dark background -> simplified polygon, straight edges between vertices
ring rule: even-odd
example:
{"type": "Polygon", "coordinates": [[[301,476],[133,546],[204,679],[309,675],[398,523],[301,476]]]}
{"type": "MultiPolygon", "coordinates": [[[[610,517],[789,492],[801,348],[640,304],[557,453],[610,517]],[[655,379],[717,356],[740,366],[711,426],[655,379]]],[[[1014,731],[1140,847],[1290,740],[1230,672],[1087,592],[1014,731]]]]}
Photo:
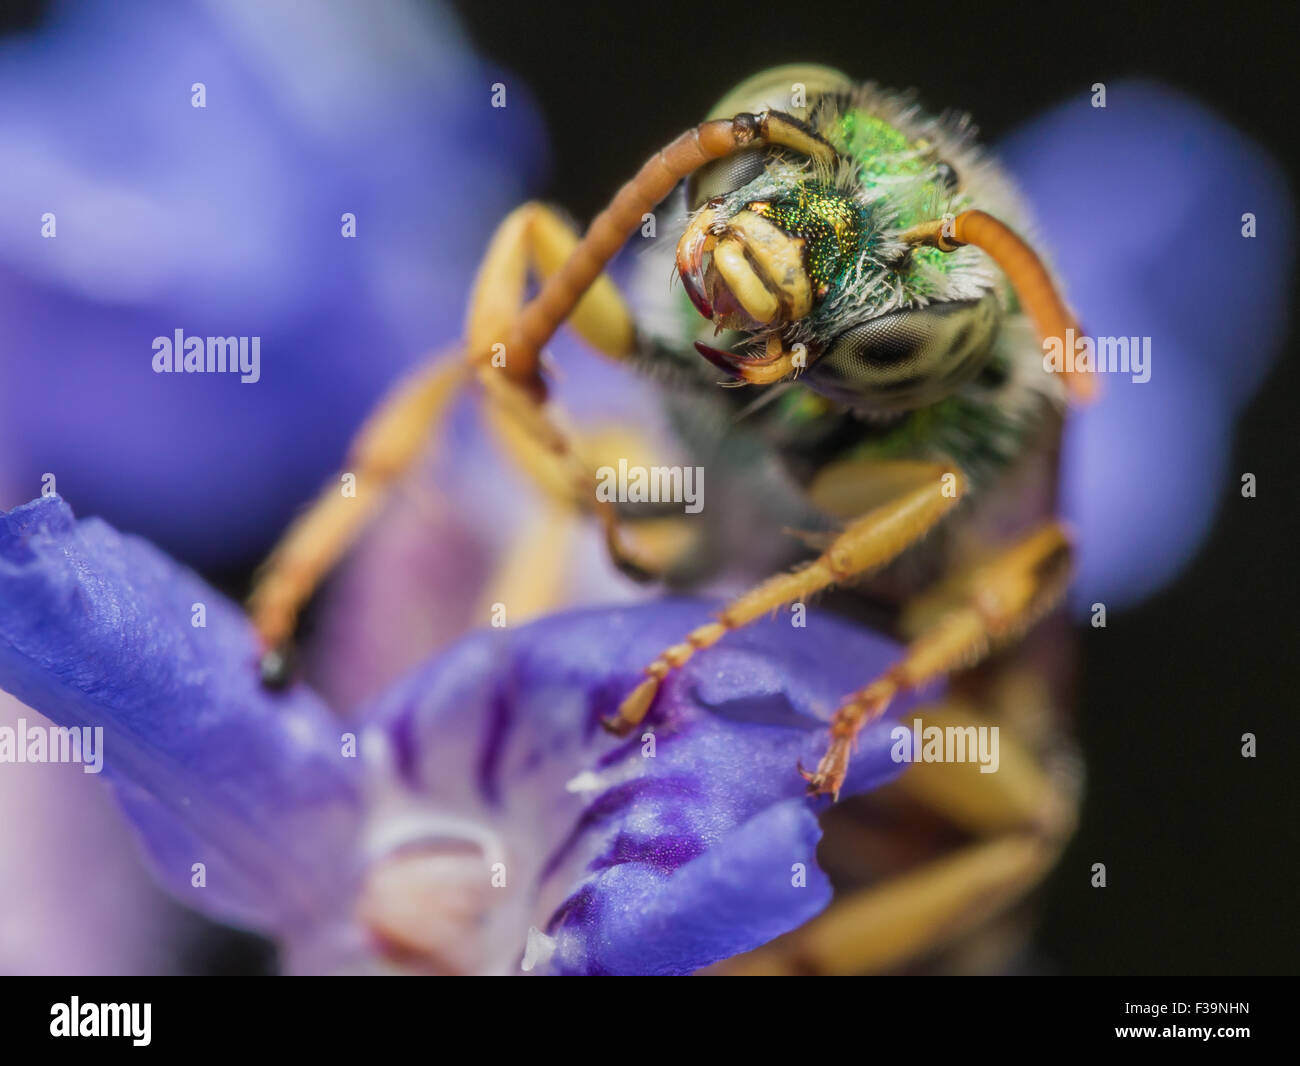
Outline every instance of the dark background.
{"type": "MultiPolygon", "coordinates": [[[[1258,498],[1244,501],[1234,483],[1225,486],[1214,536],[1177,585],[1139,609],[1110,615],[1107,630],[1084,632],[1079,726],[1090,779],[1080,831],[1047,884],[1034,961],[1049,973],[1292,973],[1300,946],[1296,914],[1296,698],[1289,670],[1297,646],[1295,546],[1297,542],[1297,346],[1292,342],[1239,422],[1230,471],[1257,474],[1258,498]],[[1090,865],[1107,864],[1109,888],[1090,888],[1090,865]],[[1240,734],[1258,735],[1258,758],[1240,758],[1240,734]]],[[[503,0],[456,0],[456,7],[479,53],[502,67],[503,80],[527,83],[546,117],[552,152],[551,177],[536,193],[588,220],[652,150],[695,121],[733,84],[760,68],[792,61],[819,61],[894,87],[917,86],[929,107],[969,109],[989,144],[1040,110],[1093,85],[1134,74],[1159,77],[1207,102],[1273,152],[1296,174],[1296,4],[1087,5],[827,2],[762,4],[695,2],[529,4],[503,0]]],[[[212,931],[195,940],[192,968],[208,972],[249,972],[271,963],[266,945],[212,931]]],[[[36,25],[46,4],[27,0],[0,5],[0,31],[36,25]]]]}
{"type": "MultiPolygon", "coordinates": [[[[1297,645],[1295,548],[1297,541],[1296,345],[1291,344],[1240,421],[1230,470],[1257,474],[1258,498],[1242,499],[1236,484],[1225,485],[1215,534],[1177,585],[1139,609],[1110,615],[1107,629],[1083,634],[1079,730],[1089,768],[1081,829],[1047,885],[1034,962],[1050,972],[1142,974],[1295,973],[1297,966],[1296,713],[1300,706],[1289,670],[1297,645]],[[1241,758],[1240,735],[1257,734],[1258,758],[1241,758]],[[1108,888],[1089,886],[1093,862],[1107,864],[1108,888]]],[[[587,221],[655,148],[700,118],[734,83],[762,68],[792,61],[819,61],[889,86],[918,88],[930,108],[970,110],[989,144],[1041,110],[1092,85],[1136,74],[1158,77],[1200,98],[1267,147],[1296,174],[1296,4],[1135,5],[1112,9],[1100,4],[840,3],[590,2],[558,4],[456,2],[478,51],[526,82],[541,104],[553,151],[552,179],[539,193],[587,221]]]]}

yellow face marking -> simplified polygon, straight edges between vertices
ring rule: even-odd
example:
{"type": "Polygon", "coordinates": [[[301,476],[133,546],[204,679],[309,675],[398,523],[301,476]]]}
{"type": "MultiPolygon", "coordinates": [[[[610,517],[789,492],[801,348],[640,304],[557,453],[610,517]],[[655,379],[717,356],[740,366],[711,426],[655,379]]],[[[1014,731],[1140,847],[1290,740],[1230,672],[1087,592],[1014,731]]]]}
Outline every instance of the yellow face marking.
{"type": "Polygon", "coordinates": [[[728,221],[728,232],[740,235],[751,258],[758,266],[769,287],[779,294],[787,319],[798,319],[812,311],[813,297],[810,281],[803,263],[803,240],[791,237],[766,218],[750,210],[743,210],[728,221]]]}
{"type": "Polygon", "coordinates": [[[728,237],[718,242],[713,254],[714,265],[735,298],[756,322],[764,324],[770,323],[780,312],[780,303],[776,295],[763,283],[746,257],[744,245],[736,238],[728,237]]]}

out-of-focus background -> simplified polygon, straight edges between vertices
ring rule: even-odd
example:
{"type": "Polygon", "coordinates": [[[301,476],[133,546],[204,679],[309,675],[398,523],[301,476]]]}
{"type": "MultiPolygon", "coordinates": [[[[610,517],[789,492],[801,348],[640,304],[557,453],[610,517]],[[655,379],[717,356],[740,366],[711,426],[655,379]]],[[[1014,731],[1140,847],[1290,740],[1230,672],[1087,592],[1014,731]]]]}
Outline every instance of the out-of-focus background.
{"type": "MultiPolygon", "coordinates": [[[[1277,876],[1295,850],[1295,695],[1288,669],[1296,645],[1297,441],[1297,345],[1289,341],[1228,441],[1230,481],[1250,470],[1260,485],[1255,500],[1225,492],[1207,545],[1177,583],[1140,607],[1114,615],[1105,631],[1083,631],[1079,729],[1090,780],[1080,830],[1046,887],[1033,959],[1044,971],[1071,973],[1286,972],[1295,966],[1294,884],[1277,876]],[[1223,707],[1249,708],[1260,751],[1256,761],[1239,758],[1238,719],[1225,720],[1223,707]],[[1109,888],[1091,889],[1087,872],[1093,862],[1107,863],[1109,888]]],[[[1029,118],[1092,85],[1135,74],[1156,77],[1197,97],[1292,168],[1296,156],[1294,43],[1298,19],[1291,4],[1085,6],[1076,17],[1050,6],[821,3],[805,5],[657,2],[645,5],[575,2],[562,5],[456,1],[452,8],[466,35],[452,47],[478,54],[472,77],[505,83],[526,116],[535,107],[546,147],[519,131],[478,139],[448,116],[445,167],[456,168],[465,141],[479,145],[485,179],[459,186],[427,174],[428,192],[449,213],[471,216],[481,187],[496,212],[529,195],[547,198],[587,221],[651,151],[694,121],[737,80],[767,65],[798,60],[827,63],[890,86],[916,86],[929,107],[968,109],[991,145],[1029,118]]],[[[264,972],[273,965],[270,947],[154,902],[169,939],[166,960],[144,952],[137,965],[186,972],[264,972]]],[[[455,337],[460,296],[494,215],[468,222],[452,248],[431,249],[446,280],[432,296],[446,330],[429,345],[455,337]]],[[[245,590],[266,532],[249,526],[189,556],[214,581],[237,596],[245,590]]],[[[420,316],[405,314],[415,297],[399,291],[387,301],[384,361],[393,374],[419,357],[420,316]]],[[[326,449],[387,380],[379,374],[341,382],[329,396],[340,414],[326,449]]],[[[6,39],[40,30],[52,14],[49,3],[9,1],[0,18],[6,39]]],[[[372,197],[413,182],[409,168],[426,161],[417,151],[389,179],[373,177],[372,197]]],[[[4,831],[0,876],[22,858],[15,822],[4,831]]],[[[148,530],[174,551],[194,530],[148,530]]],[[[37,495],[0,482],[4,507],[37,495]]],[[[150,927],[124,931],[111,915],[100,924],[121,936],[150,938],[150,927]]],[[[434,95],[422,120],[434,124],[443,100],[434,95]]],[[[75,93],[76,63],[63,72],[64,89],[75,93]]],[[[392,280],[401,263],[363,275],[392,280]]],[[[386,136],[410,139],[412,129],[396,123],[386,136]]],[[[0,946],[0,970],[21,966],[0,946]]],[[[96,893],[93,875],[84,882],[88,910],[96,893]]],[[[75,895],[61,900],[65,913],[81,905],[75,895]]],[[[309,190],[314,172],[305,164],[301,180],[309,190]]]]}

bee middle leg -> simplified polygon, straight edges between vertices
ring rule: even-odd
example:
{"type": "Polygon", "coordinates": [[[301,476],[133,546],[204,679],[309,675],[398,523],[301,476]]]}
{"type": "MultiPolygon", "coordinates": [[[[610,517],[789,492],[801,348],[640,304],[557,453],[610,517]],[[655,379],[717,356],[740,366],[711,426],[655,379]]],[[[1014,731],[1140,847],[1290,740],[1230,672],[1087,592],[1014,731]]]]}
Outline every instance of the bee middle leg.
{"type": "Polygon", "coordinates": [[[1064,527],[1058,522],[1049,522],[990,559],[946,582],[930,596],[924,597],[910,610],[931,615],[932,620],[906,648],[902,658],[889,670],[847,698],[831,719],[829,747],[814,772],[800,771],[809,783],[808,793],[838,796],[858,734],[866,724],[880,717],[898,694],[921,686],[984,657],[990,649],[1024,631],[1056,603],[1068,579],[1072,549],[1064,527]]]}
{"type": "Polygon", "coordinates": [[[786,605],[862,575],[892,560],[923,536],[959,502],[966,482],[962,473],[940,464],[910,462],[899,465],[881,460],[881,470],[902,470],[910,487],[849,524],[818,558],[788,573],[773,576],[727,606],[714,621],[691,631],[683,642],[666,649],[645,671],[646,677],[621,704],[616,714],[603,723],[612,732],[623,735],[635,728],[647,715],[665,677],[686,663],[699,650],[716,644],[724,635],[786,605]]]}

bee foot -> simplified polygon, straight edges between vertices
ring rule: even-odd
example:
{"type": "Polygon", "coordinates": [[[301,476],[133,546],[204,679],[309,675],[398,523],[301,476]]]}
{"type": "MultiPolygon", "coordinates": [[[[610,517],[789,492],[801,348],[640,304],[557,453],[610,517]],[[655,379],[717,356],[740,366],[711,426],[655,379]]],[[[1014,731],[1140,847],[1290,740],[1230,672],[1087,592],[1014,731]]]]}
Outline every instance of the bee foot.
{"type": "Polygon", "coordinates": [[[827,794],[837,801],[847,772],[852,746],[852,739],[848,737],[834,737],[814,772],[808,772],[800,764],[798,768],[800,775],[808,782],[807,795],[812,796],[827,794]]]}

